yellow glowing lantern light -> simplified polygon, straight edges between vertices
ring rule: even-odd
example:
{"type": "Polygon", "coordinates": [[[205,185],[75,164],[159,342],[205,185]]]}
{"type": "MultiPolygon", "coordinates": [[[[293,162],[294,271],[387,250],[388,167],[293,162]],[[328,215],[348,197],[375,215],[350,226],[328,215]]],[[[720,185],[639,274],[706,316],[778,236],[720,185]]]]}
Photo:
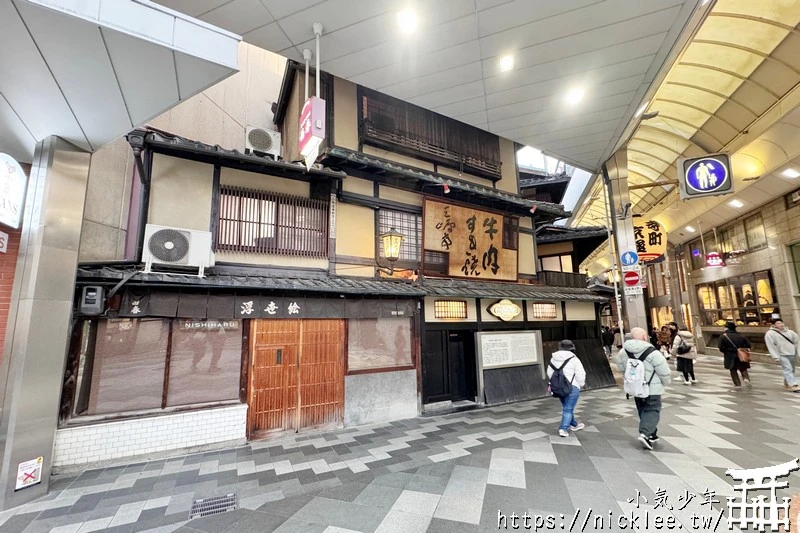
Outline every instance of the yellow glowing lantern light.
{"type": "Polygon", "coordinates": [[[391,262],[397,261],[400,255],[401,245],[404,239],[404,235],[396,230],[392,227],[389,231],[380,235],[383,245],[384,255],[387,260],[391,262]]]}

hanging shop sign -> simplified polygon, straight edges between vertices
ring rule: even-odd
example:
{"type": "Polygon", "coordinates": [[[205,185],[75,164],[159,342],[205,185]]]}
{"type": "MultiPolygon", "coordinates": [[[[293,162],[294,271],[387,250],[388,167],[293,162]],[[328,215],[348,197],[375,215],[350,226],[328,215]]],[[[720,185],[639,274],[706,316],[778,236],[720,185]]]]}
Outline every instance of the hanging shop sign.
{"type": "Polygon", "coordinates": [[[655,261],[662,257],[666,251],[667,243],[667,235],[660,223],[653,220],[642,223],[634,221],[634,233],[636,248],[639,260],[645,263],[655,261]]]}
{"type": "Polygon", "coordinates": [[[681,199],[686,199],[727,194],[733,192],[733,181],[730,168],[730,158],[728,154],[718,153],[696,158],[678,160],[678,171],[681,199]]]}
{"type": "Polygon", "coordinates": [[[721,267],[725,266],[724,260],[720,253],[716,252],[711,252],[706,255],[706,267],[721,267]]]}
{"type": "Polygon", "coordinates": [[[0,152],[0,223],[17,230],[20,227],[27,182],[27,177],[17,161],[6,154],[0,152]]]}
{"type": "Polygon", "coordinates": [[[800,204],[800,188],[790,193],[785,196],[786,206],[787,210],[800,204]]]}
{"type": "Polygon", "coordinates": [[[299,124],[299,132],[298,147],[300,154],[304,157],[306,166],[309,170],[314,163],[319,153],[320,146],[325,138],[325,121],[326,105],[324,100],[313,95],[307,99],[302,109],[299,124]]]}
{"type": "Polygon", "coordinates": [[[425,251],[446,255],[448,276],[491,281],[498,280],[517,281],[517,246],[518,234],[516,228],[518,220],[514,217],[451,204],[439,201],[426,199],[424,205],[424,235],[423,239],[425,251]],[[510,231],[506,231],[506,223],[511,226],[510,231]]]}
{"type": "Polygon", "coordinates": [[[489,307],[489,312],[494,316],[504,321],[508,321],[512,320],[521,314],[522,310],[520,306],[507,299],[503,299],[489,307]]]}

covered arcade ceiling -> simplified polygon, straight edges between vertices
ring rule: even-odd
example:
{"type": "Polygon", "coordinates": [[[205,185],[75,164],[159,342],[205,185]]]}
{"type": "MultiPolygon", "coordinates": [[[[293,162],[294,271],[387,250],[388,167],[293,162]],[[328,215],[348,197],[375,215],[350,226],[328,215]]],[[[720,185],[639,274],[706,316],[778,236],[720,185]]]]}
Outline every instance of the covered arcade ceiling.
{"type": "MultiPolygon", "coordinates": [[[[649,114],[657,112],[658,116],[641,121],[628,144],[629,185],[643,185],[677,179],[677,159],[722,151],[732,152],[735,195],[682,202],[674,186],[668,185],[630,191],[634,212],[657,220],[666,226],[672,243],[681,243],[698,236],[684,229],[688,224],[704,232],[737,217],[737,209],[723,204],[735,198],[743,204],[738,210],[745,212],[799,186],[781,173],[800,157],[800,96],[797,87],[800,82],[800,2],[789,0],[716,0],[708,16],[669,72],[650,103],[643,111],[649,114]]],[[[584,201],[574,210],[573,225],[606,224],[606,206],[599,178],[587,192],[584,201]]]]}
{"type": "Polygon", "coordinates": [[[506,0],[156,0],[163,5],[242,35],[245,41],[301,62],[303,48],[314,49],[313,22],[325,25],[321,41],[321,67],[325,71],[552,154],[565,161],[588,170],[597,170],[614,150],[648,91],[675,49],[686,29],[697,25],[708,7],[703,0],[560,0],[556,1],[506,0]],[[416,15],[417,29],[405,35],[399,26],[398,13],[412,8],[416,15]],[[565,98],[576,91],[583,91],[583,100],[571,106],[565,98]],[[501,71],[501,59],[513,57],[513,69],[501,71]]]}

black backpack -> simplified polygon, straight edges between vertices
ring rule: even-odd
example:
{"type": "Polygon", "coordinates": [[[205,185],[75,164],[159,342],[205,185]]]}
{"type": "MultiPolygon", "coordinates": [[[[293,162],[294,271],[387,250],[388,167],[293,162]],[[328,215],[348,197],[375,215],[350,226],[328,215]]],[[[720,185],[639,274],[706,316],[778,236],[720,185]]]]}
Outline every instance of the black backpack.
{"type": "Polygon", "coordinates": [[[553,373],[550,379],[548,387],[548,391],[551,396],[558,398],[566,398],[571,392],[573,387],[572,380],[567,380],[563,372],[563,369],[570,360],[575,357],[569,357],[560,367],[556,368],[551,362],[549,366],[553,369],[553,373]]]}

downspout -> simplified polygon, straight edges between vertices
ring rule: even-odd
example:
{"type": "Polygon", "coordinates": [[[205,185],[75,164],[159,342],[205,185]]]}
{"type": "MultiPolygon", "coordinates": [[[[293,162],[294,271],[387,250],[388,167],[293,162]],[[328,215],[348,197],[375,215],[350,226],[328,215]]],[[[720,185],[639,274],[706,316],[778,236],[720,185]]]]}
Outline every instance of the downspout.
{"type": "Polygon", "coordinates": [[[133,150],[134,159],[142,186],[140,192],[140,203],[138,217],[136,261],[141,261],[144,245],[144,241],[145,227],[147,223],[147,215],[149,211],[150,187],[151,180],[149,170],[150,158],[145,151],[145,137],[147,133],[141,130],[136,130],[127,135],[127,139],[133,150]],[[146,156],[148,161],[143,161],[146,156]]]}

